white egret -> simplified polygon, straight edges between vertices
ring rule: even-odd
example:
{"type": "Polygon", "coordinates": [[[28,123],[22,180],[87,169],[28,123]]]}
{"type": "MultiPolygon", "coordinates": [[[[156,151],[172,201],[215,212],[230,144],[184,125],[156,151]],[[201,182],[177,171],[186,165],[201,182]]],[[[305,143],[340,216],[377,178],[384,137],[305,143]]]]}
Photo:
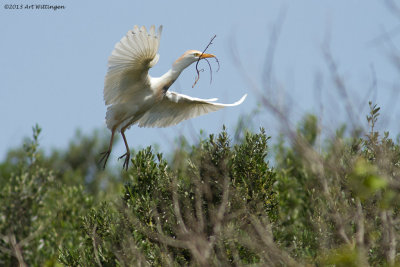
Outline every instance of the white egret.
{"type": "Polygon", "coordinates": [[[215,103],[216,99],[200,99],[173,92],[168,90],[183,70],[193,63],[201,59],[216,57],[196,50],[188,50],[172,64],[172,68],[160,77],[151,77],[148,73],[149,69],[155,65],[159,59],[158,49],[162,30],[161,25],[156,33],[154,24],[148,32],[144,26],[139,27],[135,25],[116,45],[108,61],[108,71],[105,78],[104,93],[104,99],[107,106],[106,121],[107,126],[111,131],[111,137],[108,150],[102,153],[101,161],[104,160],[104,168],[112,149],[113,139],[116,131],[121,133],[127,151],[118,159],[125,158],[123,167],[127,169],[130,157],[129,147],[124,132],[132,125],[136,124],[140,127],[165,127],[175,125],[181,121],[199,116],[229,106],[235,106],[241,104],[247,95],[243,96],[240,100],[232,104],[225,104],[215,103]]]}

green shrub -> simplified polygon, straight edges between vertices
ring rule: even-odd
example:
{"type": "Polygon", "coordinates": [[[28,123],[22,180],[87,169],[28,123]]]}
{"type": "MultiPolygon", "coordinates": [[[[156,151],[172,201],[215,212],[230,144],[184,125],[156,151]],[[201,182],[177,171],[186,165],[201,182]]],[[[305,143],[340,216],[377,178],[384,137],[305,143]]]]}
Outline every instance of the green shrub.
{"type": "Polygon", "coordinates": [[[220,134],[203,138],[198,144],[190,147],[182,138],[182,146],[166,158],[160,153],[156,153],[149,147],[134,153],[128,171],[99,168],[96,162],[99,152],[107,146],[107,140],[95,133],[91,136],[78,135],[66,151],[54,151],[47,156],[39,150],[39,127],[34,128],[32,140],[26,141],[23,148],[10,151],[0,168],[0,265],[67,266],[188,266],[241,266],[245,265],[268,266],[394,266],[398,263],[399,246],[400,174],[400,145],[390,138],[387,132],[380,134],[375,128],[379,115],[379,108],[371,103],[367,120],[371,129],[364,135],[358,130],[346,136],[346,127],[339,129],[334,137],[326,139],[325,145],[321,146],[318,121],[314,115],[307,115],[295,131],[291,131],[288,138],[281,137],[276,144],[272,155],[269,146],[270,139],[262,128],[258,133],[246,132],[234,145],[224,128],[220,134]],[[267,158],[272,159],[273,167],[267,158]]]}

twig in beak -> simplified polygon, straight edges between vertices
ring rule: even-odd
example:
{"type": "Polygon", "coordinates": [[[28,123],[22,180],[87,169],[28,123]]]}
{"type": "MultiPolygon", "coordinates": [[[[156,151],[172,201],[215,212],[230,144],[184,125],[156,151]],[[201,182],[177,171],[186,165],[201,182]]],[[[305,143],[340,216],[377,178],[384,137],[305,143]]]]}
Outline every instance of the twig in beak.
{"type": "MultiPolygon", "coordinates": [[[[196,68],[197,76],[193,85],[192,86],[193,89],[195,85],[196,85],[200,77],[200,72],[203,72],[204,70],[205,69],[200,69],[199,71],[198,66],[199,62],[202,58],[202,56],[208,48],[212,43],[212,42],[216,37],[216,35],[214,35],[204,50],[203,50],[196,63],[196,68]]],[[[210,70],[210,84],[212,81],[212,70],[210,62],[206,59],[208,58],[204,58],[207,62],[209,66],[210,70]]],[[[219,71],[220,67],[220,65],[218,59],[215,57],[214,57],[216,61],[218,64],[218,68],[217,72],[219,71]]]]}

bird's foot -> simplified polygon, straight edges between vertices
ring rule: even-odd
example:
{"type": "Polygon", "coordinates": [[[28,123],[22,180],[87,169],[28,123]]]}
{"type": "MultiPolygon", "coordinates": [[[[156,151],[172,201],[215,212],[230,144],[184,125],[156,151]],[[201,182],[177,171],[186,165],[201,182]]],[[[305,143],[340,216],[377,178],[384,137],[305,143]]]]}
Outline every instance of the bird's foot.
{"type": "Polygon", "coordinates": [[[98,163],[100,164],[103,160],[104,161],[103,168],[104,170],[105,168],[105,167],[111,152],[111,150],[108,150],[99,154],[102,155],[102,156],[98,163]]]}
{"type": "Polygon", "coordinates": [[[130,152],[126,152],[126,153],[119,157],[118,160],[121,159],[125,157],[124,164],[123,163],[123,167],[127,172],[130,158],[130,152]]]}

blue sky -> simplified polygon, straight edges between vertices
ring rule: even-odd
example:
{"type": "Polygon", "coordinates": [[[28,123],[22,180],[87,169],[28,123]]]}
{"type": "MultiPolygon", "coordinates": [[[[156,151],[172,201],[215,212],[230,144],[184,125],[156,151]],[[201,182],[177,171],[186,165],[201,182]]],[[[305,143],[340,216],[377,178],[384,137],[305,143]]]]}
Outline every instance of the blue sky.
{"type": "MultiPolygon", "coordinates": [[[[164,26],[160,47],[160,61],[151,71],[151,76],[160,76],[169,69],[173,61],[188,49],[202,50],[213,35],[218,35],[208,51],[218,56],[221,67],[219,73],[213,73],[213,81],[211,85],[207,66],[195,88],[191,88],[196,75],[194,65],[190,66],[170,89],[192,96],[207,98],[218,97],[221,102],[228,103],[238,100],[245,93],[250,94],[242,105],[200,117],[167,129],[147,129],[132,127],[126,134],[131,147],[138,148],[157,143],[163,150],[172,148],[177,135],[183,134],[193,143],[193,134],[203,129],[208,133],[219,132],[223,123],[233,130],[239,115],[250,112],[257,106],[257,96],[235,64],[231,48],[233,44],[249,76],[261,87],[265,57],[272,29],[283,10],[285,14],[274,56],[273,73],[275,89],[270,94],[271,99],[288,103],[294,123],[306,112],[313,112],[323,116],[323,124],[333,129],[341,122],[346,120],[345,108],[333,84],[323,55],[322,44],[328,39],[331,52],[346,83],[352,104],[357,108],[360,120],[364,120],[368,103],[361,103],[373,83],[372,68],[377,80],[377,88],[368,99],[373,99],[382,105],[383,127],[399,133],[399,125],[395,121],[399,114],[398,102],[399,70],[394,66],[390,56],[399,39],[397,35],[391,35],[391,44],[380,35],[398,28],[400,16],[391,11],[383,1],[356,0],[319,1],[315,0],[295,1],[132,1],[74,1],[58,0],[47,1],[3,0],[0,9],[0,110],[1,118],[0,159],[4,158],[6,151],[21,144],[23,137],[31,136],[31,127],[37,122],[43,129],[41,144],[47,150],[66,147],[78,128],[85,133],[90,133],[95,129],[106,129],[104,122],[106,108],[103,101],[103,83],[107,68],[107,59],[116,43],[135,24],[149,26],[153,24],[164,26]],[[41,4],[65,5],[66,10],[5,10],[3,4],[41,4]],[[316,98],[315,83],[316,74],[320,75],[322,83],[321,97],[323,109],[316,98]]],[[[277,125],[266,111],[254,118],[254,126],[264,126],[268,133],[276,133],[277,125]]],[[[123,154],[123,146],[117,145],[115,154],[123,154]]]]}

